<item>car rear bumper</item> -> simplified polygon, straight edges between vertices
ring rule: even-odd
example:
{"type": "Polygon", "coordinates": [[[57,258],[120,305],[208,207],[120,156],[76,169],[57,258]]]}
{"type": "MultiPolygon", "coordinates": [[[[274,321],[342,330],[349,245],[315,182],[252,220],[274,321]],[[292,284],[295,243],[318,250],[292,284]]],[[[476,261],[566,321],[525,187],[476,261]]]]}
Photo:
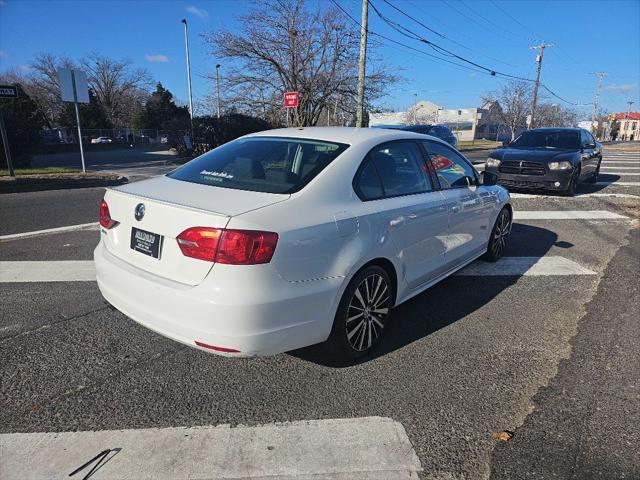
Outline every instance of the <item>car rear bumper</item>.
{"type": "Polygon", "coordinates": [[[162,335],[195,348],[222,355],[233,356],[249,356],[270,355],[314,344],[326,340],[330,332],[335,312],[338,294],[344,279],[336,278],[305,282],[288,282],[281,278],[270,265],[239,266],[216,265],[202,283],[196,286],[190,286],[168,280],[143,271],[116,257],[106,249],[101,241],[94,252],[94,257],[98,286],[106,301],[138,323],[162,335]],[[219,350],[198,346],[195,342],[224,349],[219,350]],[[238,351],[234,352],[223,351],[229,349],[238,351]]]}
{"type": "Polygon", "coordinates": [[[486,170],[495,174],[498,176],[498,183],[508,189],[539,190],[562,191],[566,190],[573,174],[573,170],[552,171],[548,172],[544,175],[533,175],[509,174],[502,172],[495,168],[487,168],[486,170]]]}

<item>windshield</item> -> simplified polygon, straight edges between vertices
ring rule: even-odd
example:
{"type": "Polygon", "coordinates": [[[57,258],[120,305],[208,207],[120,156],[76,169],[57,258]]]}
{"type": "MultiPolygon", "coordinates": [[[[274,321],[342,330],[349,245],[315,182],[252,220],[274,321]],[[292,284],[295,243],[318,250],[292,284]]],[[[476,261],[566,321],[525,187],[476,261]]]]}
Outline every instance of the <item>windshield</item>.
{"type": "Polygon", "coordinates": [[[195,183],[235,189],[274,193],[292,193],[301,189],[346,149],[349,145],[319,141],[291,138],[265,137],[252,137],[229,142],[195,159],[168,175],[174,179],[195,183]]]}
{"type": "Polygon", "coordinates": [[[580,145],[580,136],[579,132],[567,130],[537,130],[539,131],[530,130],[522,133],[510,146],[518,148],[552,148],[574,150],[579,149],[580,145]]]}

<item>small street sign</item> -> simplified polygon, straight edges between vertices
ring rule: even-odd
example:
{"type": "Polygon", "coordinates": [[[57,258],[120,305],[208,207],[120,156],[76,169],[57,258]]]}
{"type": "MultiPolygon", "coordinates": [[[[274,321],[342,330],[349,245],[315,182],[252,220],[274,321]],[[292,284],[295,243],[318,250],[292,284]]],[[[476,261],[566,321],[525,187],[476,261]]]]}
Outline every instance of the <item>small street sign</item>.
{"type": "Polygon", "coordinates": [[[18,98],[18,90],[16,86],[8,85],[0,85],[0,98],[18,98]]]}
{"type": "Polygon", "coordinates": [[[293,108],[298,107],[299,103],[298,94],[298,92],[294,91],[292,92],[285,92],[284,95],[284,104],[285,108],[293,108]]]}
{"type": "Polygon", "coordinates": [[[86,74],[80,70],[65,69],[61,68],[58,72],[59,81],[61,93],[61,99],[66,102],[89,103],[88,86],[86,74]]]}

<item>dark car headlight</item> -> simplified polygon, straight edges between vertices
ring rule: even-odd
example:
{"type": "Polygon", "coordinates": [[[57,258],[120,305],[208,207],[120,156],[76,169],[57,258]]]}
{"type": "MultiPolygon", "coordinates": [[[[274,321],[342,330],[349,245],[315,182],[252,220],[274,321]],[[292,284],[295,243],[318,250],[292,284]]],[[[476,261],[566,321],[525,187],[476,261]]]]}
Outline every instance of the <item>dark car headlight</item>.
{"type": "Polygon", "coordinates": [[[501,160],[490,157],[489,157],[486,162],[486,167],[490,167],[497,168],[500,166],[501,162],[501,160]]]}
{"type": "Polygon", "coordinates": [[[567,161],[562,161],[558,162],[549,162],[548,166],[550,170],[568,170],[573,168],[571,162],[567,161]]]}

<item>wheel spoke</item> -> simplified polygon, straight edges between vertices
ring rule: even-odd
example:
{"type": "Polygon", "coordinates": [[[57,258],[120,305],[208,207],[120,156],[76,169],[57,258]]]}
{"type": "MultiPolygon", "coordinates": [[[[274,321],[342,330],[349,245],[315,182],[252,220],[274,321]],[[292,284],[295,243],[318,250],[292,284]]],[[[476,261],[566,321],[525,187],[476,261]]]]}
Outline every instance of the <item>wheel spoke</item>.
{"type": "Polygon", "coordinates": [[[372,302],[374,307],[378,307],[382,302],[382,300],[381,300],[383,297],[384,296],[385,300],[389,297],[384,295],[388,292],[387,291],[387,286],[385,285],[382,291],[376,299],[372,302]]]}
{"type": "Polygon", "coordinates": [[[376,324],[382,329],[384,328],[384,324],[381,322],[379,318],[374,315],[372,315],[372,319],[375,324],[376,324]]]}
{"type": "Polygon", "coordinates": [[[384,307],[382,308],[377,308],[373,310],[370,311],[373,313],[377,313],[386,315],[388,313],[389,309],[390,308],[384,307]]]}
{"type": "Polygon", "coordinates": [[[359,318],[363,317],[363,313],[359,313],[351,317],[347,318],[347,323],[351,322],[356,319],[359,318]]]}
{"type": "Polygon", "coordinates": [[[367,304],[363,299],[362,295],[360,291],[360,287],[357,288],[355,292],[355,296],[361,304],[363,308],[367,306],[367,304]]]}
{"type": "Polygon", "coordinates": [[[349,332],[348,331],[347,335],[350,342],[351,340],[355,334],[357,332],[361,330],[361,327],[365,322],[364,318],[362,321],[349,332]]]}

